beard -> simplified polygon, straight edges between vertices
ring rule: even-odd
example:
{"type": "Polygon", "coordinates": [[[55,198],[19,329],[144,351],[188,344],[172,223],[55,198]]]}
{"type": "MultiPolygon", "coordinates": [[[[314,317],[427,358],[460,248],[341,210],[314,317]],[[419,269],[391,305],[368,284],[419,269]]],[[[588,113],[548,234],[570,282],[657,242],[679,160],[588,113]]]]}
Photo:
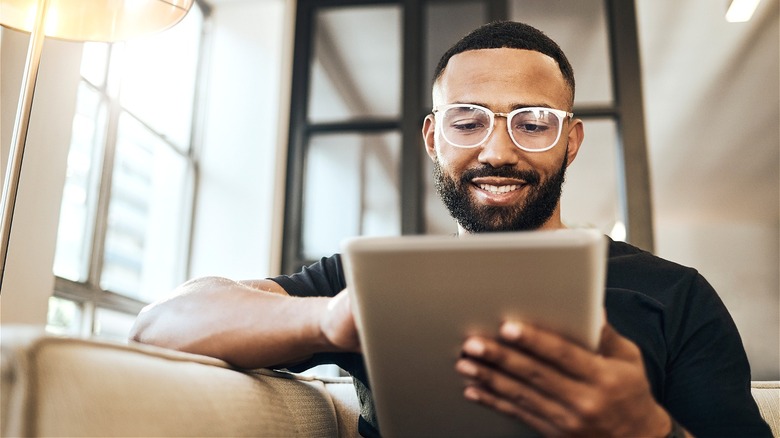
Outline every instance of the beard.
{"type": "Polygon", "coordinates": [[[438,160],[434,161],[434,174],[436,190],[453,218],[469,233],[536,230],[551,218],[560,199],[568,160],[566,153],[560,169],[547,180],[542,181],[539,173],[533,170],[519,170],[509,166],[494,168],[488,164],[464,171],[459,180],[444,173],[438,160]],[[477,204],[470,192],[472,178],[490,176],[512,178],[524,180],[529,190],[527,197],[521,203],[511,206],[494,206],[477,204]]]}

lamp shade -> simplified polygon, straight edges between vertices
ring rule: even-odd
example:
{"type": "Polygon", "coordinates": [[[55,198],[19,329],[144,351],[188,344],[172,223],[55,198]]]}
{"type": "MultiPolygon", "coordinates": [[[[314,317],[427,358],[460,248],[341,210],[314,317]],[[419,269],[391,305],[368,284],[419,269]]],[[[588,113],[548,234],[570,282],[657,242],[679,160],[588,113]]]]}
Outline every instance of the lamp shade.
{"type": "Polygon", "coordinates": [[[43,26],[43,36],[66,40],[110,42],[125,40],[132,37],[162,31],[176,24],[187,14],[194,0],[0,0],[0,25],[25,32],[32,32],[35,25],[37,7],[45,3],[46,11],[43,26]]]}

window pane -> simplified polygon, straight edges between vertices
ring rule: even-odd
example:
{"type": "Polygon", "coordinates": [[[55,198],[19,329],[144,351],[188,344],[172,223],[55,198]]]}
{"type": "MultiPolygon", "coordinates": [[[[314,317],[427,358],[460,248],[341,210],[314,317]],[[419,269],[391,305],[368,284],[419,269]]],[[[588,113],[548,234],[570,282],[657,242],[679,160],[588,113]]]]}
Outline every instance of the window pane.
{"type": "Polygon", "coordinates": [[[185,151],[189,146],[202,20],[200,9],[194,7],[181,22],[167,31],[144,38],[127,41],[121,64],[122,68],[121,104],[126,109],[178,147],[185,151]]]}
{"type": "Polygon", "coordinates": [[[97,87],[101,87],[105,84],[106,74],[108,63],[109,44],[105,43],[89,42],[84,43],[81,66],[81,76],[88,81],[97,87]]]}
{"type": "Polygon", "coordinates": [[[509,15],[511,20],[524,22],[538,28],[558,43],[568,58],[574,70],[577,86],[575,100],[575,104],[579,106],[612,104],[613,99],[606,13],[603,0],[561,0],[553,2],[546,0],[512,0],[509,5],[509,15]]]}
{"type": "Polygon", "coordinates": [[[132,117],[124,113],[120,119],[112,182],[101,284],[102,288],[127,295],[145,301],[151,301],[167,293],[183,280],[191,213],[192,180],[191,169],[185,157],[175,152],[165,143],[132,117]]]}
{"type": "Polygon", "coordinates": [[[338,251],[341,240],[347,237],[362,235],[400,235],[400,191],[399,170],[401,137],[398,132],[382,134],[332,134],[313,136],[307,153],[304,177],[303,234],[303,258],[315,259],[338,251]]]}
{"type": "Polygon", "coordinates": [[[95,312],[94,331],[93,336],[97,338],[111,340],[119,342],[126,343],[128,338],[129,333],[135,321],[136,315],[116,311],[104,308],[96,307],[95,312]]]}
{"type": "Polygon", "coordinates": [[[99,93],[83,82],[79,86],[75,115],[73,121],[71,142],[68,157],[67,171],[60,213],[54,268],[55,275],[75,281],[86,281],[88,273],[100,173],[103,147],[106,110],[99,93]]]}
{"type": "Polygon", "coordinates": [[[46,331],[53,334],[62,335],[79,336],[83,312],[80,304],[73,301],[51,296],[48,301],[48,309],[46,331]]]}
{"type": "Polygon", "coordinates": [[[618,240],[625,240],[625,218],[623,164],[620,158],[616,123],[610,119],[589,119],[584,121],[585,127],[585,138],[576,158],[568,168],[561,203],[563,223],[571,227],[594,227],[618,240]]]}
{"type": "Polygon", "coordinates": [[[314,52],[311,74],[311,90],[308,115],[311,122],[330,122],[369,117],[399,117],[401,102],[401,7],[396,5],[324,8],[317,12],[314,40],[314,52]]]}
{"type": "Polygon", "coordinates": [[[487,16],[486,3],[482,0],[466,2],[450,2],[428,3],[426,7],[426,25],[424,29],[426,33],[425,59],[425,70],[422,85],[424,108],[429,111],[432,106],[431,87],[435,68],[440,58],[450,46],[474,29],[487,22],[487,16]]]}

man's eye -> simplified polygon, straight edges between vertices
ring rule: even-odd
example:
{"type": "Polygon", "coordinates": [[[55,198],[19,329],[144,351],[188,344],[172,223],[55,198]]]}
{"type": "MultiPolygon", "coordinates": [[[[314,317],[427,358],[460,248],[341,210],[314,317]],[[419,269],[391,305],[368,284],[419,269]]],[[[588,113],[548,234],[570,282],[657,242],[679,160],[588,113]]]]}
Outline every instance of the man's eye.
{"type": "Polygon", "coordinates": [[[531,134],[542,134],[550,128],[547,126],[542,124],[530,123],[525,123],[516,125],[515,129],[521,132],[531,134]]]}
{"type": "Polygon", "coordinates": [[[452,124],[452,128],[461,131],[472,131],[482,129],[484,128],[484,125],[476,121],[459,121],[461,122],[456,122],[452,124]]]}

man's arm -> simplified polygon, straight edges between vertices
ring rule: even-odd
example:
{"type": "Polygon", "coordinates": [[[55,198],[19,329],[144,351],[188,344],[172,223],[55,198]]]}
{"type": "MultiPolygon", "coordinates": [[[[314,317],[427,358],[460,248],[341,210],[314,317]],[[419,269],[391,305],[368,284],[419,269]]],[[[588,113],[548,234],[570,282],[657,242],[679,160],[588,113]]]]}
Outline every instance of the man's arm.
{"type": "Polygon", "coordinates": [[[177,350],[215,357],[242,368],[256,368],[285,365],[299,362],[318,352],[335,351],[357,351],[359,348],[347,290],[332,298],[322,297],[292,298],[281,286],[270,280],[236,281],[215,277],[207,277],[186,282],[176,290],[173,297],[147,306],[139,315],[130,334],[130,340],[177,350]]]}

